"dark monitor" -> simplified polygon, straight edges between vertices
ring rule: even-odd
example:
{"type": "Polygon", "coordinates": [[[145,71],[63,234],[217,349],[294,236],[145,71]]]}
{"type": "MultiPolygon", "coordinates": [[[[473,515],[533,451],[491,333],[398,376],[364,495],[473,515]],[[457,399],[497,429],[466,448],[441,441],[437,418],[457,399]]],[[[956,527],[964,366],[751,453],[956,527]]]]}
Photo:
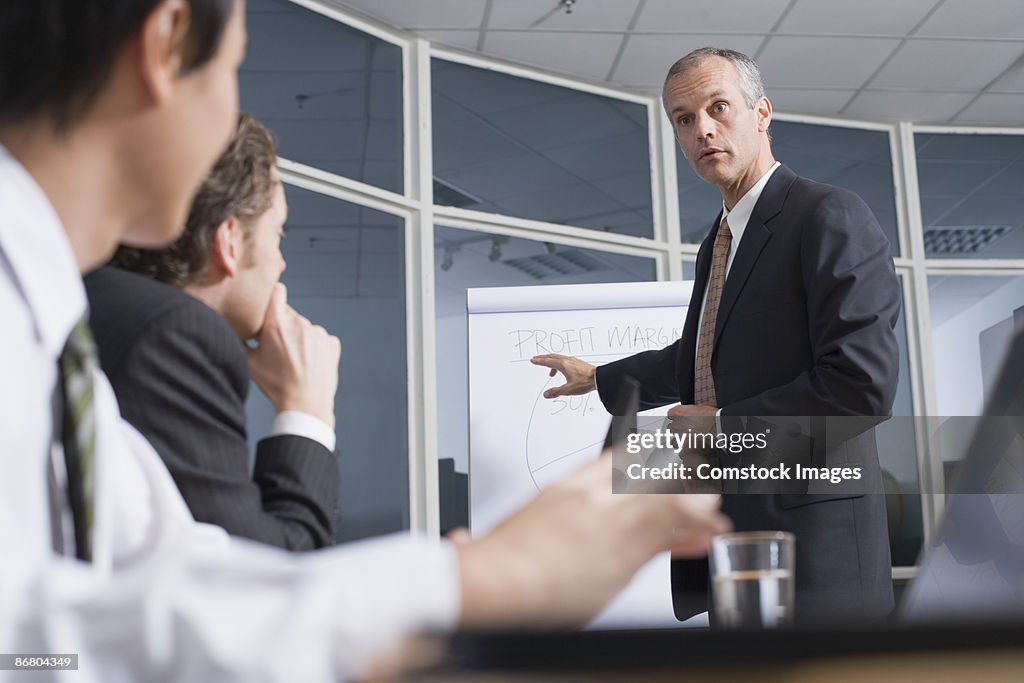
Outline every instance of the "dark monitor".
{"type": "Polygon", "coordinates": [[[932,544],[924,553],[917,578],[911,586],[901,610],[904,617],[911,620],[987,620],[1024,615],[1024,334],[1024,329],[1015,336],[981,418],[953,418],[972,430],[969,446],[962,458],[949,491],[946,509],[932,544]]]}
{"type": "Polygon", "coordinates": [[[625,376],[622,380],[612,408],[612,420],[605,438],[604,449],[610,449],[615,445],[625,442],[629,433],[636,430],[636,416],[639,409],[640,397],[640,385],[633,377],[625,376]]]}

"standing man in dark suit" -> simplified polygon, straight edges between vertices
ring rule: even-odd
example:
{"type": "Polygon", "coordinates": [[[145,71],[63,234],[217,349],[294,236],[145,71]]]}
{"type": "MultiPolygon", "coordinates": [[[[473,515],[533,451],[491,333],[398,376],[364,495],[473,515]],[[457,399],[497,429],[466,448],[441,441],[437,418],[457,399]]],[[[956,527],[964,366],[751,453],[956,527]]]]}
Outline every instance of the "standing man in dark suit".
{"type": "Polygon", "coordinates": [[[150,277],[107,266],[84,279],[101,363],[115,391],[123,416],[149,440],[166,464],[196,519],[218,525],[233,534],[293,550],[312,549],[334,544],[333,528],[340,481],[334,450],[334,403],[341,343],[322,328],[313,325],[287,305],[284,286],[277,282],[285,267],[279,246],[287,209],[282,185],[277,175],[274,143],[268,131],[252,117],[242,114],[231,143],[197,193],[184,233],[174,245],[161,251],[119,250],[114,261],[150,277]],[[249,474],[245,403],[251,375],[278,412],[271,435],[258,443],[253,474],[249,474]],[[250,338],[259,343],[254,349],[244,344],[250,338]]]}
{"type": "MultiPolygon", "coordinates": [[[[668,411],[673,419],[732,416],[889,416],[895,396],[899,352],[894,334],[901,294],[885,237],[867,205],[853,193],[800,178],[773,158],[769,133],[772,111],[757,66],[748,56],[729,50],[702,47],[677,61],[666,76],[662,99],[682,152],[698,176],[721,189],[723,210],[698,252],[695,283],[681,339],[662,350],[642,353],[598,368],[575,358],[548,354],[533,361],[565,376],[566,384],[546,391],[547,398],[596,390],[608,407],[623,376],[630,375],[642,383],[642,408],[679,402],[668,411]]],[[[806,495],[776,493],[769,495],[724,495],[723,508],[739,530],[782,529],[796,533],[796,618],[884,617],[894,606],[884,498],[880,495],[823,494],[806,495]]],[[[674,561],[673,594],[677,616],[683,619],[705,608],[708,582],[706,561],[674,561]]],[[[839,457],[866,465],[863,490],[881,492],[874,434],[867,430],[841,443],[839,457]]]]}

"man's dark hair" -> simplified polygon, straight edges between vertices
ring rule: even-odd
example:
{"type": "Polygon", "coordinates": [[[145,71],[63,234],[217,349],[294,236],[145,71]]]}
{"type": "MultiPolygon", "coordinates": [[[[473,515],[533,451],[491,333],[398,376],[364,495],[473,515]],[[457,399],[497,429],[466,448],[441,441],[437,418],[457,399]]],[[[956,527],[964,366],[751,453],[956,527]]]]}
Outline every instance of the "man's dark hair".
{"type": "Polygon", "coordinates": [[[270,132],[252,116],[242,113],[232,140],[200,187],[191,207],[184,233],[169,247],[157,251],[120,247],[112,260],[113,265],[140,273],[178,287],[197,282],[204,276],[212,254],[216,231],[221,223],[233,215],[241,221],[246,239],[252,223],[270,208],[276,181],[273,171],[276,160],[276,145],[270,132]]]}
{"type": "MultiPolygon", "coordinates": [[[[3,47],[0,59],[0,124],[20,121],[38,115],[50,116],[58,129],[63,129],[94,101],[108,79],[118,54],[139,31],[146,18],[163,0],[1,0],[0,5],[0,43],[3,47]]],[[[216,53],[236,0],[187,0],[191,13],[182,69],[186,73],[202,66],[216,53]]]]}

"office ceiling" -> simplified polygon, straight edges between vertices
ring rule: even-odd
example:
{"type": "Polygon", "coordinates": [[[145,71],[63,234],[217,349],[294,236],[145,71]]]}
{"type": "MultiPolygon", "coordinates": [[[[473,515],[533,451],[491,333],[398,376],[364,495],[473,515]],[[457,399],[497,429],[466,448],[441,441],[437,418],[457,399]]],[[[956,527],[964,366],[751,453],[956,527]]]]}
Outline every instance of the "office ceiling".
{"type": "MultiPolygon", "coordinates": [[[[459,45],[555,71],[656,93],[663,70],[681,53],[705,43],[732,46],[758,56],[778,110],[866,119],[1024,126],[1024,1],[976,0],[863,0],[855,13],[833,0],[717,0],[710,2],[647,0],[576,0],[572,14],[550,13],[555,0],[344,0],[348,6],[441,43],[459,45]],[[995,99],[1003,103],[982,119],[977,112],[995,99]],[[936,105],[958,102],[956,110],[936,105]]],[[[649,231],[650,191],[646,159],[638,164],[624,152],[645,146],[643,108],[578,92],[438,60],[433,69],[435,180],[483,201],[473,208],[636,235],[638,225],[649,231]]],[[[285,157],[401,193],[401,50],[285,0],[248,0],[249,54],[242,72],[242,104],[277,133],[285,157]]],[[[922,213],[936,245],[972,243],[978,253],[951,252],[950,257],[1020,257],[1024,250],[1018,190],[1024,169],[1024,136],[917,136],[922,213]]],[[[284,246],[290,268],[285,276],[295,296],[401,297],[401,220],[289,186],[289,237],[284,246]]],[[[491,261],[492,238],[474,239],[440,228],[436,245],[438,266],[451,249],[454,264],[438,271],[439,312],[449,295],[461,311],[464,288],[485,281],[515,283],[649,278],[642,263],[515,240],[502,245],[500,259],[491,261]]],[[[777,127],[775,140],[787,162],[814,178],[858,189],[884,221],[892,195],[873,197],[870,187],[891,189],[891,178],[872,169],[888,167],[885,134],[793,125],[801,135],[788,146],[785,126],[777,127]],[[860,137],[882,137],[880,154],[860,137]]],[[[680,217],[699,233],[718,209],[718,195],[680,166],[680,217]]],[[[939,322],[956,310],[939,302],[962,298],[958,283],[951,280],[932,291],[939,322]]],[[[439,194],[438,203],[460,205],[439,194]]]]}
{"type": "Polygon", "coordinates": [[[657,93],[668,65],[687,51],[707,44],[733,48],[752,55],[761,65],[769,93],[778,111],[886,121],[1024,126],[1024,1],[1015,0],[575,0],[568,14],[558,0],[333,0],[336,4],[441,44],[506,59],[563,74],[646,93],[657,93]]]}

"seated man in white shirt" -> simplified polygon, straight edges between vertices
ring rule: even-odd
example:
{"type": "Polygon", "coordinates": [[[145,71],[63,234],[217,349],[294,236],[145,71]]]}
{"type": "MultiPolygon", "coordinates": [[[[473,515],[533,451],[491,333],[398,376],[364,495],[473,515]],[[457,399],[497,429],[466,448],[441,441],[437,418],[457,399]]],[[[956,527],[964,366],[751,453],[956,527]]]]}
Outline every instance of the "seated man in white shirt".
{"type": "Polygon", "coordinates": [[[340,484],[334,450],[335,395],[338,384],[340,341],[290,308],[279,278],[285,266],[280,246],[287,209],[283,187],[276,170],[276,149],[270,133],[252,117],[243,113],[230,143],[198,190],[181,238],[163,250],[120,249],[113,261],[127,269],[105,267],[85,277],[92,329],[98,346],[101,367],[117,395],[122,416],[144,435],[165,463],[196,520],[215,524],[235,535],[293,550],[305,550],[332,545],[340,484]],[[245,405],[251,376],[277,411],[270,437],[258,441],[251,475],[245,405]],[[255,348],[244,345],[250,338],[259,343],[255,348]]]}
{"type": "Polygon", "coordinates": [[[728,527],[713,498],[611,495],[611,463],[602,459],[547,489],[517,514],[483,538],[452,544],[406,534],[311,554],[293,555],[228,537],[218,528],[194,521],[163,464],[148,443],[120,417],[111,387],[97,367],[85,319],[86,301],[80,277],[109,260],[119,242],[153,248],[171,243],[182,229],[192,194],[229,139],[237,117],[237,70],[246,49],[243,0],[9,0],[0,9],[0,268],[0,305],[6,329],[0,340],[0,590],[0,652],[80,654],[75,681],[194,680],[337,680],[362,673],[379,650],[417,631],[488,626],[576,626],[595,614],[646,561],[662,550],[703,553],[708,535],[728,527]]]}

